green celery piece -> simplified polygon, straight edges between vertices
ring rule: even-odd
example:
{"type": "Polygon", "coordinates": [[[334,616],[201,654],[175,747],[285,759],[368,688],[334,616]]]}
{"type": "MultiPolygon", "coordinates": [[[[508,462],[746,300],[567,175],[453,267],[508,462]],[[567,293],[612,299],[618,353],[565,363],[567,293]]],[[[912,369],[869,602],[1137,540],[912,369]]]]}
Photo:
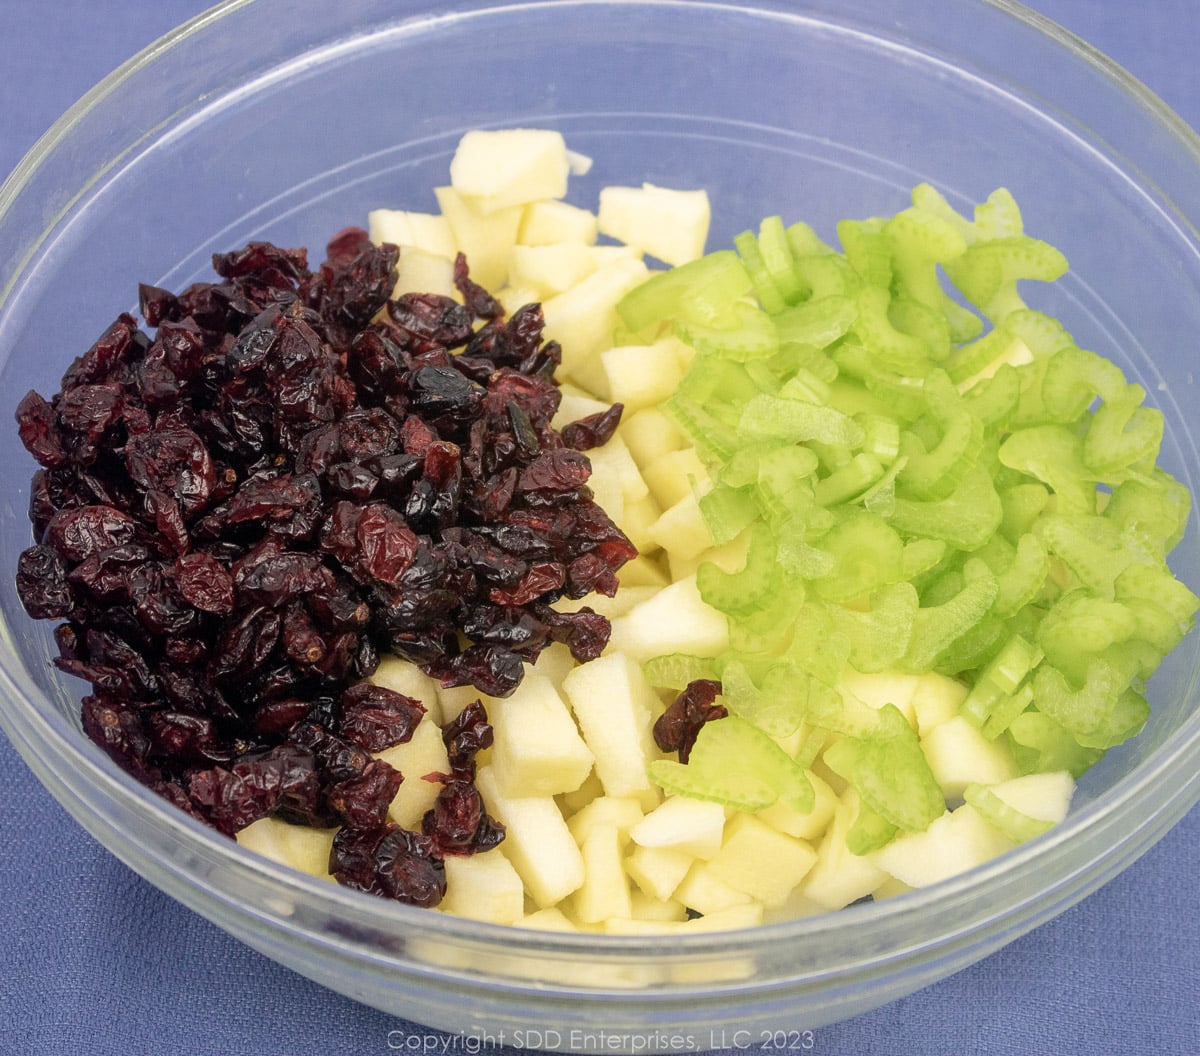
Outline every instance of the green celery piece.
{"type": "Polygon", "coordinates": [[[974,550],[984,545],[998,529],[1002,515],[1000,500],[988,471],[984,466],[976,465],[967,473],[954,491],[946,498],[927,502],[898,497],[889,520],[893,527],[905,535],[939,540],[961,550],[974,550]]]}
{"type": "Polygon", "coordinates": [[[1137,736],[1143,729],[1151,711],[1149,703],[1142,693],[1131,686],[1125,689],[1118,698],[1104,725],[1085,734],[1077,734],[1076,738],[1082,747],[1105,751],[1137,736]]]}
{"type": "Polygon", "coordinates": [[[921,832],[946,811],[944,797],[926,759],[916,733],[900,711],[891,703],[877,709],[874,726],[859,736],[848,736],[830,746],[823,757],[827,765],[854,786],[864,804],[886,821],[900,829],[911,832],[921,832]]]}
{"type": "Polygon", "coordinates": [[[797,253],[794,260],[794,271],[800,284],[809,291],[809,299],[816,301],[835,296],[854,298],[862,287],[863,281],[848,260],[840,254],[832,253],[801,254],[797,253]]]}
{"type": "Polygon", "coordinates": [[[1053,827],[1053,821],[1033,818],[1010,806],[987,786],[974,783],[967,786],[963,794],[964,801],[972,806],[987,820],[1016,843],[1023,843],[1035,838],[1053,827]]]}
{"type": "Polygon", "coordinates": [[[958,385],[979,374],[1008,352],[1014,341],[1013,335],[1004,327],[995,327],[982,336],[955,349],[942,365],[952,381],[958,385]]]}
{"type": "Polygon", "coordinates": [[[794,583],[776,592],[759,611],[729,619],[729,636],[730,650],[744,655],[770,656],[786,648],[794,636],[797,616],[805,602],[806,594],[802,584],[794,583]]]}
{"type": "Polygon", "coordinates": [[[900,830],[897,826],[886,819],[860,797],[857,816],[846,833],[846,847],[855,856],[863,856],[881,848],[891,841],[900,830]]]}
{"type": "Polygon", "coordinates": [[[922,213],[928,214],[946,223],[957,231],[967,245],[977,240],[978,234],[975,224],[953,208],[941,192],[928,183],[922,183],[915,186],[911,193],[912,207],[922,213]]]}
{"type": "Polygon", "coordinates": [[[894,668],[907,651],[913,622],[919,603],[917,592],[911,583],[899,582],[882,587],[872,595],[870,609],[862,611],[831,604],[829,609],[835,631],[851,643],[849,662],[857,670],[864,673],[883,672],[894,668]]]}
{"type": "Polygon", "coordinates": [[[744,664],[735,659],[723,664],[721,680],[723,701],[731,713],[749,722],[773,737],[779,738],[788,737],[798,729],[805,718],[807,699],[807,688],[802,681],[793,678],[770,681],[760,689],[754,682],[744,664]]]}
{"type": "Polygon", "coordinates": [[[765,525],[759,524],[751,529],[750,542],[744,566],[739,571],[728,573],[712,562],[702,562],[696,572],[698,589],[704,601],[713,608],[735,618],[750,616],[768,606],[773,598],[786,587],[777,558],[777,546],[774,536],[765,525]]]}
{"type": "Polygon", "coordinates": [[[795,444],[781,444],[763,452],[758,460],[758,471],[755,487],[758,506],[772,522],[778,522],[798,515],[809,508],[815,496],[817,463],[817,458],[809,448],[795,444]]]}
{"type": "Polygon", "coordinates": [[[1066,425],[1039,425],[1013,431],[1000,446],[998,456],[1001,463],[1044,483],[1056,495],[1056,508],[1059,513],[1094,513],[1096,509],[1096,495],[1095,478],[1083,462],[1081,438],[1066,425]]]}
{"type": "Polygon", "coordinates": [[[1116,396],[1104,400],[1095,412],[1083,440],[1082,456],[1085,465],[1102,480],[1117,482],[1126,470],[1143,463],[1153,463],[1157,457],[1164,431],[1164,419],[1161,411],[1156,408],[1141,406],[1146,394],[1140,385],[1130,384],[1116,396]]]}
{"type": "Polygon", "coordinates": [[[902,573],[905,580],[911,581],[934,568],[942,561],[946,554],[947,546],[943,539],[916,538],[906,541],[902,558],[902,573]]]}
{"type": "Polygon", "coordinates": [[[772,358],[779,350],[778,336],[771,318],[763,309],[744,301],[738,301],[730,307],[729,325],[711,326],[681,320],[676,324],[679,335],[701,355],[718,357],[740,362],[772,358]]]}
{"type": "Polygon", "coordinates": [[[792,519],[780,528],[778,535],[777,561],[787,573],[805,580],[818,579],[832,574],[835,567],[835,557],[824,550],[810,544],[806,535],[804,523],[798,519],[792,519]]]}
{"type": "Polygon", "coordinates": [[[1193,627],[1195,614],[1200,606],[1200,599],[1184,584],[1174,577],[1166,566],[1155,567],[1147,564],[1131,564],[1117,578],[1114,585],[1115,599],[1133,612],[1137,623],[1136,637],[1152,645],[1159,654],[1164,656],[1175,648],[1193,627]]]}
{"type": "Polygon", "coordinates": [[[977,675],[962,705],[960,713],[976,726],[984,727],[995,709],[1011,698],[1043,658],[1042,650],[1019,634],[1013,634],[997,654],[977,675]]]}
{"type": "Polygon", "coordinates": [[[1054,513],[1041,516],[1033,527],[1033,533],[1048,552],[1063,561],[1078,580],[1098,597],[1113,599],[1115,580],[1131,563],[1151,557],[1132,544],[1131,538],[1110,521],[1095,515],[1054,513]]]}
{"type": "Polygon", "coordinates": [[[788,399],[762,392],[749,400],[743,409],[737,427],[743,439],[753,440],[772,439],[796,441],[817,440],[823,443],[856,447],[861,445],[863,438],[862,428],[850,417],[831,407],[817,405],[794,399],[788,399]]]}
{"type": "Polygon", "coordinates": [[[1067,347],[1076,347],[1074,339],[1058,320],[1037,310],[1026,308],[1008,313],[1002,326],[1006,332],[1019,339],[1028,347],[1035,358],[1044,359],[1067,347]]]}
{"type": "Polygon", "coordinates": [[[879,413],[859,412],[853,415],[863,431],[862,451],[878,460],[881,464],[890,465],[900,456],[900,425],[894,418],[879,413]]]}
{"type": "Polygon", "coordinates": [[[1172,550],[1183,537],[1191,508],[1191,495],[1188,488],[1157,466],[1151,473],[1123,481],[1113,490],[1103,513],[1104,518],[1112,521],[1124,531],[1135,531],[1145,538],[1152,540],[1164,555],[1172,550]]]}
{"type": "Polygon", "coordinates": [[[810,585],[816,595],[828,601],[841,602],[858,598],[889,584],[898,582],[902,578],[904,544],[899,534],[881,517],[863,510],[849,512],[836,526],[819,541],[820,548],[834,559],[834,569],[829,575],[812,581],[810,585]]]}
{"type": "Polygon", "coordinates": [[[890,244],[897,286],[909,297],[945,315],[948,299],[941,285],[936,265],[960,257],[967,247],[967,241],[958,225],[937,214],[912,206],[898,212],[886,221],[883,231],[890,244]]]}
{"type": "Polygon", "coordinates": [[[877,219],[865,220],[846,219],[837,223],[837,232],[845,257],[867,286],[872,286],[886,291],[891,288],[892,280],[891,247],[883,229],[883,221],[877,219]]]}
{"type": "Polygon", "coordinates": [[[753,231],[745,230],[734,237],[734,244],[750,277],[760,304],[765,311],[772,314],[779,312],[785,307],[785,301],[766,264],[756,236],[753,231]]]}
{"type": "Polygon", "coordinates": [[[927,418],[937,426],[939,437],[935,446],[928,450],[916,433],[906,431],[902,437],[901,451],[908,463],[897,478],[898,489],[909,497],[920,500],[944,499],[951,494],[977,462],[984,447],[983,424],[967,410],[943,372],[934,370],[926,379],[930,411],[927,418]]]}
{"type": "Polygon", "coordinates": [[[1016,719],[1028,710],[1033,700],[1033,689],[1031,681],[1026,681],[1021,687],[1001,700],[994,702],[981,730],[985,737],[990,740],[995,740],[1005,733],[1016,719]]]}
{"type": "Polygon", "coordinates": [[[810,224],[798,220],[785,228],[786,239],[793,258],[813,256],[837,256],[836,251],[819,237],[810,224]]]}
{"type": "Polygon", "coordinates": [[[677,390],[660,406],[666,415],[692,442],[705,459],[725,460],[733,456],[738,448],[737,440],[727,423],[723,422],[701,403],[677,390]]]}
{"type": "Polygon", "coordinates": [[[817,482],[814,489],[814,497],[819,505],[827,507],[858,500],[881,481],[884,475],[884,468],[874,455],[860,451],[847,462],[817,482]]]}
{"type": "Polygon", "coordinates": [[[631,332],[640,332],[661,321],[683,317],[694,324],[712,326],[728,318],[731,306],[751,289],[752,283],[737,253],[732,250],[718,250],[695,260],[654,275],[627,293],[617,305],[617,314],[631,332]]]}
{"type": "Polygon", "coordinates": [[[654,760],[649,767],[649,777],[667,792],[720,803],[737,809],[754,812],[780,801],[802,813],[813,810],[814,791],[804,771],[763,731],[732,714],[705,724],[699,732],[686,765],[667,759],[654,760]]]}
{"type": "Polygon", "coordinates": [[[805,290],[794,270],[794,255],[787,231],[780,216],[776,215],[762,219],[758,234],[758,244],[766,270],[787,305],[794,304],[803,297],[805,290]]]}
{"type": "Polygon", "coordinates": [[[989,612],[950,644],[938,657],[934,670],[951,677],[965,677],[966,673],[976,670],[990,662],[1002,647],[1010,633],[1008,624],[993,613],[989,612]]]}
{"type": "Polygon", "coordinates": [[[1048,715],[1030,708],[1017,716],[1012,722],[1007,731],[1018,766],[1025,773],[1067,770],[1077,779],[1103,756],[1103,750],[1081,746],[1073,735],[1048,715]]]}
{"type": "Polygon", "coordinates": [[[869,351],[872,360],[885,369],[910,377],[922,377],[934,363],[933,349],[923,340],[896,328],[889,315],[890,295],[887,289],[866,284],[857,294],[857,316],[851,329],[869,351]]]}
{"type": "Polygon", "coordinates": [[[999,491],[1002,510],[1001,533],[1009,542],[1016,544],[1020,538],[1030,532],[1036,520],[1047,506],[1050,496],[1045,486],[1041,483],[1026,481],[1003,488],[999,491]]]}
{"type": "Polygon", "coordinates": [[[1038,630],[1037,643],[1044,651],[1048,664],[1058,669],[1074,683],[1082,684],[1093,661],[1115,646],[1136,636],[1138,628],[1136,615],[1129,607],[1119,602],[1097,597],[1084,589],[1076,589],[1060,597],[1046,613],[1038,630]]]}
{"type": "Polygon", "coordinates": [[[850,330],[858,315],[858,306],[856,301],[845,296],[834,295],[805,301],[785,308],[772,317],[781,347],[801,345],[824,349],[840,338],[850,330]]]}
{"type": "Polygon", "coordinates": [[[719,546],[735,538],[758,518],[760,511],[749,488],[736,488],[719,484],[698,498],[699,508],[715,544],[719,546]]]}
{"type": "Polygon", "coordinates": [[[948,276],[965,297],[995,323],[1000,323],[1013,311],[1027,308],[1017,289],[1017,280],[1032,279],[1049,282],[1059,279],[1067,271],[1067,261],[1059,250],[1045,242],[1022,234],[991,239],[974,243],[959,257],[944,266],[948,276]]]}
{"type": "Polygon", "coordinates": [[[1049,356],[1042,381],[1042,402],[1051,420],[1059,422],[1072,422],[1082,417],[1098,396],[1106,400],[1116,397],[1126,386],[1124,375],[1118,366],[1093,352],[1081,349],[1072,344],[1063,347],[1049,356]]]}
{"type": "Polygon", "coordinates": [[[992,610],[999,616],[1007,618],[1034,601],[1042,591],[1050,571],[1050,560],[1046,549],[1035,534],[1027,533],[1019,537],[1011,561],[1002,569],[997,571],[997,596],[992,610]]]}
{"type": "Polygon", "coordinates": [[[951,599],[935,606],[923,606],[915,613],[909,647],[899,666],[903,669],[915,673],[922,673],[935,668],[939,657],[959,639],[986,617],[995,599],[997,587],[995,579],[989,574],[965,583],[960,591],[951,599]]]}
{"type": "Polygon", "coordinates": [[[1042,664],[1034,674],[1032,688],[1037,708],[1068,731],[1085,747],[1101,748],[1120,741],[1110,739],[1119,734],[1120,728],[1129,725],[1127,714],[1117,712],[1117,703],[1128,688],[1121,672],[1104,658],[1095,656],[1087,666],[1085,681],[1077,689],[1058,668],[1049,664],[1042,664]]]}
{"type": "Polygon", "coordinates": [[[1020,400],[1020,378],[1015,368],[1008,364],[1002,364],[992,376],[976,383],[963,395],[963,405],[973,417],[981,422],[986,430],[996,430],[1007,427],[1009,420],[1020,400]]]}
{"type": "MultiPolygon", "coordinates": [[[[841,375],[844,388],[851,381],[857,381],[873,400],[875,408],[885,408],[889,414],[903,422],[913,422],[928,409],[923,390],[924,377],[910,377],[883,367],[857,337],[850,336],[831,349],[830,354],[841,375]]],[[[838,386],[832,388],[837,405],[853,412],[871,407],[864,408],[843,398],[838,386]]],[[[849,389],[845,396],[851,396],[855,390],[849,389]]]]}
{"type": "Polygon", "coordinates": [[[991,192],[985,202],[976,205],[974,209],[974,225],[978,238],[982,240],[1019,236],[1023,234],[1023,222],[1019,208],[1011,193],[1005,188],[997,188],[991,192]]]}
{"type": "Polygon", "coordinates": [[[658,688],[682,691],[692,682],[698,680],[720,680],[720,667],[714,658],[693,656],[688,654],[672,653],[652,658],[643,664],[643,674],[650,685],[658,688]]]}
{"type": "Polygon", "coordinates": [[[940,363],[944,362],[949,356],[955,340],[947,315],[911,298],[895,296],[888,308],[888,319],[898,332],[915,337],[923,343],[932,359],[940,363]]]}

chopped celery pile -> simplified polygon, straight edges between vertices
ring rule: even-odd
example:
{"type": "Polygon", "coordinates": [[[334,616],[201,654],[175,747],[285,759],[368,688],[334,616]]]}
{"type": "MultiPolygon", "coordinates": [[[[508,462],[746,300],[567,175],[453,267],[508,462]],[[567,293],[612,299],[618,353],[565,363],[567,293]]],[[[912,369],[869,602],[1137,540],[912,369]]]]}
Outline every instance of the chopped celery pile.
{"type": "MultiPolygon", "coordinates": [[[[1078,776],[1111,747],[1138,733],[1148,717],[1145,682],[1191,627],[1200,600],[1170,572],[1166,556],[1182,536],[1191,505],[1188,491],[1156,464],[1164,420],[1118,366],[1079,346],[1057,321],[1024,304],[1020,280],[1056,281],[1068,266],[1059,250],[1024,233],[1020,211],[1008,191],[997,190],[966,219],[930,186],[921,185],[908,207],[889,219],[845,220],[837,227],[840,253],[807,227],[771,217],[724,249],[651,278],[626,295],[617,309],[631,344],[673,333],[697,351],[682,383],[663,407],[704,458],[712,484],[698,502],[715,544],[741,547],[738,565],[700,564],[696,579],[703,600],[729,618],[731,647],[718,657],[661,656],[645,665],[650,682],[670,689],[692,677],[717,677],[736,727],[712,721],[701,729],[690,765],[660,759],[650,770],[662,788],[749,809],[776,798],[804,803],[802,766],[788,765],[776,745],[790,736],[801,760],[817,756],[856,789],[862,805],[847,844],[860,855],[939,819],[946,805],[911,727],[893,707],[852,709],[836,685],[847,664],[861,672],[939,672],[969,686],[962,714],[992,741],[1003,740],[1024,772],[1063,770],[1078,776]]],[[[974,787],[967,799],[1001,810],[974,787]]]]}

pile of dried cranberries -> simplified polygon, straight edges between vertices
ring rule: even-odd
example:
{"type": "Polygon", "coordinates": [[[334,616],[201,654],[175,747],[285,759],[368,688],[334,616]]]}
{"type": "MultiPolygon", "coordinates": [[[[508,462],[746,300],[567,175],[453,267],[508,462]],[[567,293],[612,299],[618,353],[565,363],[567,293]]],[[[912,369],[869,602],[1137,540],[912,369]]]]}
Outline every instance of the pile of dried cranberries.
{"type": "Polygon", "coordinates": [[[230,834],[266,815],[338,829],[331,869],[344,883],[418,904],[434,904],[444,889],[443,855],[486,849],[504,837],[473,788],[474,754],[491,736],[483,707],[472,707],[444,731],[453,769],[418,834],[387,822],[387,808],[404,776],[370,754],[408,739],[424,711],[419,701],[364,682],[385,650],[410,659],[446,686],[471,684],[490,696],[509,695],[543,647],[562,641],[580,662],[597,656],[608,641],[608,621],[590,610],[561,614],[550,603],[616,589],[616,572],[636,551],[590,495],[586,450],[611,436],[621,409],[556,430],[558,346],[544,339],[541,307],[529,304],[506,318],[498,302],[471,280],[461,256],[454,275],[462,301],[430,293],[392,297],[398,251],[351,227],[335,236],[318,271],[309,270],[305,252],[259,242],[213,259],[220,282],[194,284],[179,294],[141,286],[140,307],[153,338],[125,313],[67,371],[52,400],[28,393],[16,411],[21,438],[40,466],[33,479],[30,509],[36,543],[20,556],[18,594],[32,617],[55,619],[60,668],[92,683],[81,709],[85,731],[125,769],[187,811],[230,834]]]}

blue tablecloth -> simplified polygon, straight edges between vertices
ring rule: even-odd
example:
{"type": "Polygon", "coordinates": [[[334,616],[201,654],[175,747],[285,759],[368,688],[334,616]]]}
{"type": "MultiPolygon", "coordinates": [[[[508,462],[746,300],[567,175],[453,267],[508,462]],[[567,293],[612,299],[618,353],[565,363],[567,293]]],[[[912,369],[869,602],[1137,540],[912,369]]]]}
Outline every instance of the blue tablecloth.
{"type": "MultiPolygon", "coordinates": [[[[210,1056],[295,1056],[437,1051],[441,1036],[338,997],[253,952],[145,883],[86,836],[39,786],[7,741],[0,740],[0,1053],[28,1056],[210,1056]]],[[[1135,1053],[1192,1056],[1200,1050],[1200,924],[1195,907],[1200,868],[1200,814],[1198,809],[1136,865],[1060,918],[950,979],[873,1013],[815,1031],[809,1051],[840,1056],[932,1056],[1135,1053]]],[[[0,0],[0,172],[7,172],[60,113],[110,69],[205,6],[202,0],[0,0]]],[[[1110,54],[1200,128],[1200,8],[1191,0],[1041,0],[1033,5],[1110,54]]]]}

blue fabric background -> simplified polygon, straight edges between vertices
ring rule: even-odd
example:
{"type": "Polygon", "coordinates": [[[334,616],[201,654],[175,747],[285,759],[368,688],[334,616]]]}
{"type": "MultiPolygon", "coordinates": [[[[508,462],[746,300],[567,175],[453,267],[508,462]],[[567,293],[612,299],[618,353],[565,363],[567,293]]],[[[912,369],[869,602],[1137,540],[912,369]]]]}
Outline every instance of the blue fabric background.
{"type": "MultiPolygon", "coordinates": [[[[209,1056],[305,1056],[428,1051],[441,1037],[334,995],[254,953],[143,882],[85,835],[38,785],[7,741],[0,737],[0,1052],[30,1056],[209,1056]]],[[[839,1056],[931,1056],[1134,1053],[1191,1056],[1200,1050],[1200,933],[1196,896],[1200,862],[1200,810],[1195,811],[1142,860],[1085,902],[981,963],[931,988],[855,1020],[816,1030],[810,1051],[839,1056]]],[[[204,6],[201,0],[0,0],[0,173],[7,172],[61,112],[110,69],[204,6]]],[[[1110,54],[1153,88],[1194,126],[1200,128],[1200,7],[1185,0],[1039,0],[1033,5],[1110,54]]]]}

